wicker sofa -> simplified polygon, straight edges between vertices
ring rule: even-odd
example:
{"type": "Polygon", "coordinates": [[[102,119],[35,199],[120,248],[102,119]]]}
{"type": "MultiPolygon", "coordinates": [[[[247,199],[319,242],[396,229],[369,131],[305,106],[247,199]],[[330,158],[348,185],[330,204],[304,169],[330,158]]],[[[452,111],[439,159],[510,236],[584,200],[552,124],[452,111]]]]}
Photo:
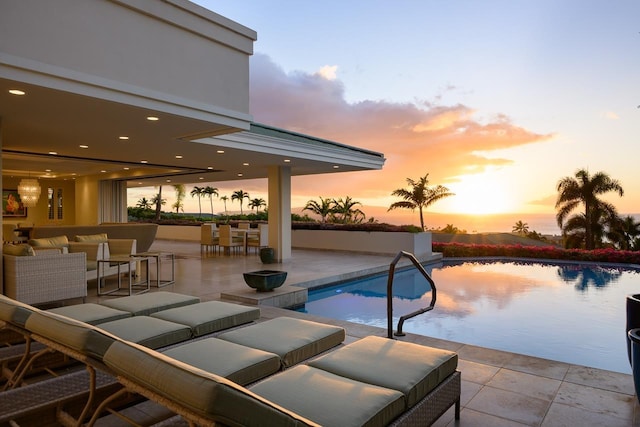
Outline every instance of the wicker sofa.
{"type": "Polygon", "coordinates": [[[86,261],[86,254],[82,252],[65,254],[54,251],[38,251],[36,256],[20,256],[3,254],[3,280],[4,286],[3,293],[10,298],[29,304],[38,304],[74,298],[85,298],[87,294],[86,261]]]}
{"type": "Polygon", "coordinates": [[[69,241],[77,241],[76,236],[83,235],[91,235],[103,233],[107,234],[110,239],[135,239],[137,243],[137,249],[140,253],[148,251],[154,240],[157,232],[158,224],[152,224],[108,223],[109,224],[91,225],[44,226],[36,226],[31,230],[30,239],[47,238],[65,235],[69,241]]]}
{"type": "MultiPolygon", "coordinates": [[[[103,260],[108,259],[112,256],[128,256],[137,252],[137,241],[134,239],[109,239],[106,233],[101,233],[92,235],[77,235],[73,236],[79,241],[69,241],[66,235],[31,239],[27,242],[36,250],[49,249],[57,249],[61,252],[76,253],[86,253],[86,280],[93,280],[97,279],[97,268],[98,260],[103,260]]],[[[106,276],[118,273],[117,267],[108,267],[102,274],[106,276]]]]}

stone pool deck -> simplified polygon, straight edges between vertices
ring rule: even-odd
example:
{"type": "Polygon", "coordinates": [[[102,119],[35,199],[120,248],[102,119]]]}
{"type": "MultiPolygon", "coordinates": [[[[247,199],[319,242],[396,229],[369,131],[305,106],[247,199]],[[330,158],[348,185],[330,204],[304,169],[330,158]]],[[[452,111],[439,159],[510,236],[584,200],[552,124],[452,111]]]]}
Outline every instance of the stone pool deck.
{"type": "MultiPolygon", "coordinates": [[[[435,426],[545,426],[640,426],[640,408],[635,397],[632,376],[625,374],[580,366],[411,334],[401,339],[459,352],[459,369],[462,373],[462,407],[461,420],[455,423],[452,410],[439,419],[435,426]]],[[[256,255],[238,255],[228,256],[217,254],[201,256],[199,243],[162,240],[156,240],[150,249],[176,253],[176,283],[160,289],[199,296],[204,300],[220,299],[222,294],[244,294],[248,288],[242,277],[242,272],[266,269],[256,255]]],[[[344,280],[387,268],[391,259],[386,256],[302,250],[293,250],[293,259],[282,264],[271,264],[268,268],[288,271],[288,277],[283,287],[314,283],[321,284],[339,279],[344,280]]],[[[347,342],[369,335],[387,336],[383,329],[294,312],[262,303],[261,314],[264,319],[282,316],[300,317],[345,327],[347,331],[347,342]]],[[[164,410],[152,404],[145,404],[130,409],[141,418],[158,419],[164,410]]],[[[116,419],[108,417],[99,422],[102,426],[120,425],[116,419]]],[[[90,290],[91,295],[88,301],[97,301],[98,297],[90,290]]]]}

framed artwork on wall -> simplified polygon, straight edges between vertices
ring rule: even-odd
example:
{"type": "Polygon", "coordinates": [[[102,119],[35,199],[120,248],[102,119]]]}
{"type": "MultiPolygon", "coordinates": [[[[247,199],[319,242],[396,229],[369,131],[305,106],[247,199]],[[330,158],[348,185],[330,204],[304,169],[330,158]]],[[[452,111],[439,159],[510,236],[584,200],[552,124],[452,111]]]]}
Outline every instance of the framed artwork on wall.
{"type": "Polygon", "coordinates": [[[20,196],[17,191],[18,190],[13,189],[9,190],[3,189],[2,192],[2,217],[27,217],[27,209],[21,201],[20,196]]]}

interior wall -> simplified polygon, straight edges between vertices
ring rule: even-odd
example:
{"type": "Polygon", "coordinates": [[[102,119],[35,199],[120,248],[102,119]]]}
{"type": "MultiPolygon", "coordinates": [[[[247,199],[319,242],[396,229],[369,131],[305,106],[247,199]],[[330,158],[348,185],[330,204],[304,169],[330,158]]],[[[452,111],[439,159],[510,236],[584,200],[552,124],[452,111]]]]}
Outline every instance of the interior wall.
{"type": "MultiPolygon", "coordinates": [[[[26,209],[27,216],[14,217],[10,216],[3,217],[3,222],[19,224],[26,226],[41,225],[68,225],[75,224],[75,182],[70,180],[38,179],[41,189],[40,197],[36,206],[31,208],[26,209]],[[54,195],[57,195],[57,190],[61,188],[63,199],[62,213],[62,218],[58,218],[58,213],[57,206],[54,205],[54,218],[49,220],[48,213],[48,201],[47,192],[48,188],[54,189],[54,195]]],[[[3,190],[12,190],[17,191],[18,185],[22,177],[6,176],[2,176],[2,186],[3,190]]],[[[54,196],[54,203],[57,201],[54,196]]]]}
{"type": "Polygon", "coordinates": [[[85,176],[76,179],[76,194],[75,213],[76,225],[95,225],[99,224],[99,204],[98,189],[99,181],[95,177],[85,176]]]}

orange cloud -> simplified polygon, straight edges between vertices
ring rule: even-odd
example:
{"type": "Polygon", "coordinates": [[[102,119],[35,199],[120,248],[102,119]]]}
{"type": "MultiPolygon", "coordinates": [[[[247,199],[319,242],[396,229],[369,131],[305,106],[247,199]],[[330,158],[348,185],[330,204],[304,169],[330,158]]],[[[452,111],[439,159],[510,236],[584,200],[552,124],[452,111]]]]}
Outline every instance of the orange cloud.
{"type": "Polygon", "coordinates": [[[488,120],[477,118],[477,112],[465,105],[442,105],[386,102],[369,100],[355,103],[346,102],[344,84],[338,79],[328,79],[321,73],[312,74],[300,72],[286,73],[266,55],[257,54],[252,57],[251,71],[251,111],[256,121],[384,153],[387,160],[382,171],[378,171],[295,178],[294,191],[316,197],[320,188],[324,196],[337,197],[347,194],[353,197],[386,197],[394,189],[404,186],[406,177],[418,178],[428,172],[433,184],[452,182],[456,176],[472,173],[481,173],[489,167],[499,167],[512,163],[510,159],[489,157],[487,152],[550,140],[553,135],[536,133],[513,124],[507,115],[499,115],[488,120]]]}

